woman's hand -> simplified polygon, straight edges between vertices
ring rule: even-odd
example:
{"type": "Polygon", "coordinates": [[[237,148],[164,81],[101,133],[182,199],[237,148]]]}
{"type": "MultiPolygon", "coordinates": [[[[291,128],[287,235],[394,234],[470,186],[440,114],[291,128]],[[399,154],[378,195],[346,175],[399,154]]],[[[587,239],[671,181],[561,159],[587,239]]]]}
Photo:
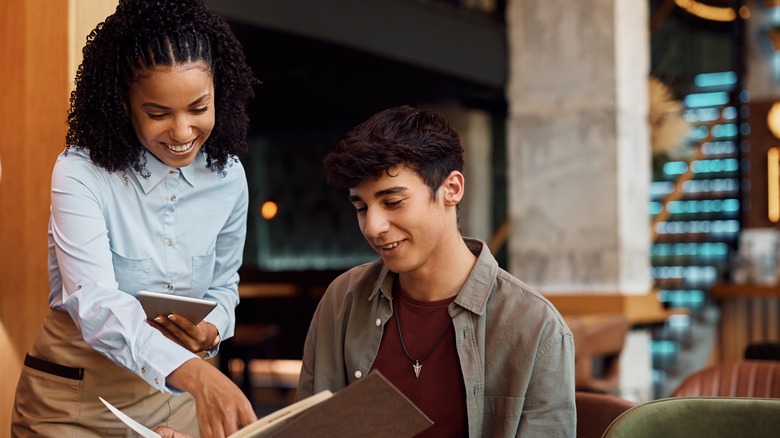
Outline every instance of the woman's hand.
{"type": "Polygon", "coordinates": [[[154,429],[155,432],[159,434],[163,438],[193,438],[193,437],[185,433],[177,431],[166,426],[161,426],[154,429]]]}
{"type": "Polygon", "coordinates": [[[257,420],[252,405],[237,386],[217,368],[205,361],[194,357],[168,375],[166,381],[168,385],[188,392],[194,397],[199,426],[203,437],[223,438],[252,423],[257,420]]]}
{"type": "Polygon", "coordinates": [[[175,314],[171,314],[166,317],[162,316],[158,316],[153,320],[149,320],[148,323],[157,329],[168,338],[181,345],[190,351],[196,353],[211,350],[217,346],[219,334],[217,328],[212,324],[202,320],[197,326],[182,316],[175,314]]]}

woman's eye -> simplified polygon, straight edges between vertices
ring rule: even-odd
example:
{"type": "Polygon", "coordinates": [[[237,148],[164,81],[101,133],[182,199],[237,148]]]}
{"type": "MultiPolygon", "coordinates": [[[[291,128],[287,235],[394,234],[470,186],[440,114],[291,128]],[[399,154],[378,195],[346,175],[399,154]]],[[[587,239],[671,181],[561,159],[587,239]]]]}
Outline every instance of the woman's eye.
{"type": "Polygon", "coordinates": [[[160,120],[164,119],[166,115],[164,114],[155,114],[147,113],[148,117],[153,120],[160,120]]]}
{"type": "Polygon", "coordinates": [[[204,113],[208,110],[208,106],[200,108],[194,109],[191,111],[196,114],[200,114],[204,113]]]}

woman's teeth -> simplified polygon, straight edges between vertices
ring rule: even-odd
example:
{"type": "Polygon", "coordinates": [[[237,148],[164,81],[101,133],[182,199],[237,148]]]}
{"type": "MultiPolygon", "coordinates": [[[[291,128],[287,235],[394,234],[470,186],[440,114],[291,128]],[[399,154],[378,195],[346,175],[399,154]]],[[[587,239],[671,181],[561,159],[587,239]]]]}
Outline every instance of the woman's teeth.
{"type": "Polygon", "coordinates": [[[191,148],[192,144],[193,144],[194,140],[182,145],[178,145],[166,144],[166,147],[172,151],[177,152],[183,152],[191,148]]]}
{"type": "Polygon", "coordinates": [[[390,244],[382,247],[382,249],[392,249],[398,246],[398,242],[394,242],[390,244]]]}

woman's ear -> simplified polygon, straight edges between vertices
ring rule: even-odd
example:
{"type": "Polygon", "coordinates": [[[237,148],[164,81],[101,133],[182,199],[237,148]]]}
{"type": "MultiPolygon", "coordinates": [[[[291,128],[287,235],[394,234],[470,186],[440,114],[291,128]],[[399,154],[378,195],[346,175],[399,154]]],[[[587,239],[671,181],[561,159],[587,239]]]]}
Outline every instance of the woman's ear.
{"type": "Polygon", "coordinates": [[[458,171],[452,171],[445,179],[441,187],[445,205],[454,206],[458,204],[464,195],[465,189],[465,180],[463,174],[458,171]]]}

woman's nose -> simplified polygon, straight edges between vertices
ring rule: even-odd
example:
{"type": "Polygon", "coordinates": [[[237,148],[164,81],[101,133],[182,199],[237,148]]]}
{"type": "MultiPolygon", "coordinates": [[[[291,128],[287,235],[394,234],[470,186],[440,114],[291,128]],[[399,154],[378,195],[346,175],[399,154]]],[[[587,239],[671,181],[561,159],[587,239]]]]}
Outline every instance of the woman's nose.
{"type": "Polygon", "coordinates": [[[183,143],[187,142],[191,140],[192,128],[189,117],[184,116],[180,116],[173,119],[173,126],[171,127],[171,131],[170,136],[172,140],[183,143]]]}

